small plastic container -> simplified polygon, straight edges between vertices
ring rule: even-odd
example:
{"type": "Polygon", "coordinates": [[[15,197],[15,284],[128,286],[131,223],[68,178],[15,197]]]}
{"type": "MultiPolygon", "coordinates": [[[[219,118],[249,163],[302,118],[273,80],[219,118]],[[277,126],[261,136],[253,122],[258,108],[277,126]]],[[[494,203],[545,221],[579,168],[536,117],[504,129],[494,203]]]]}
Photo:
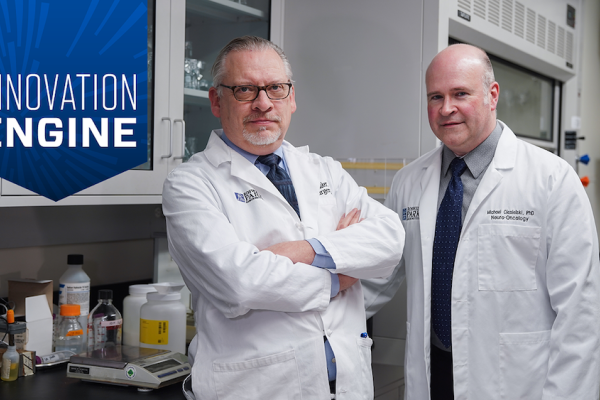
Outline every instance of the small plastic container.
{"type": "MultiPolygon", "coordinates": [[[[7,351],[3,354],[2,359],[2,363],[0,369],[0,379],[4,381],[13,381],[18,378],[19,358],[19,354],[16,350],[15,340],[13,334],[8,334],[9,342],[7,351]]],[[[8,310],[7,313],[6,320],[8,324],[14,323],[14,310],[8,310]]]]}
{"type": "Polygon", "coordinates": [[[133,285],[129,286],[129,294],[123,301],[123,344],[130,346],[140,346],[140,312],[142,305],[147,302],[146,293],[157,292],[153,285],[133,285]]]}
{"type": "Polygon", "coordinates": [[[1,380],[6,381],[13,381],[18,378],[19,354],[16,350],[16,346],[14,345],[9,345],[7,351],[3,354],[2,361],[2,365],[0,371],[1,380]]]}
{"type": "Polygon", "coordinates": [[[66,351],[70,351],[78,354],[84,351],[84,331],[78,320],[80,313],[80,306],[77,304],[62,304],[60,308],[61,321],[56,330],[55,348],[55,352],[66,351]]]}
{"type": "Polygon", "coordinates": [[[99,291],[98,303],[88,317],[88,352],[93,352],[97,350],[101,350],[107,348],[115,348],[120,347],[122,340],[122,326],[123,322],[121,314],[112,303],[112,290],[104,289],[99,291]]]}
{"type": "Polygon", "coordinates": [[[186,342],[186,307],[180,302],[181,296],[180,291],[184,285],[177,283],[162,283],[153,285],[158,292],[147,294],[147,302],[141,307],[140,316],[140,347],[169,350],[185,354],[186,342]]]}

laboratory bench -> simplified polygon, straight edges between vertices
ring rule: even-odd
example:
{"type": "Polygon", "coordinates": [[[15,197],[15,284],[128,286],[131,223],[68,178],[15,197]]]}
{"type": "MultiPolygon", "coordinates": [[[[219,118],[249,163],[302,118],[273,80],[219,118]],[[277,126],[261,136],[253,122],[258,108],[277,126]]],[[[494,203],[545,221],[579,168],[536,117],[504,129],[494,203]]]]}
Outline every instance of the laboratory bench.
{"type": "Polygon", "coordinates": [[[38,369],[34,375],[20,378],[11,382],[0,381],[0,399],[15,400],[60,400],[71,399],[94,400],[158,400],[185,399],[182,390],[182,383],[178,382],[149,392],[139,392],[136,387],[111,385],[91,382],[85,382],[78,379],[66,377],[66,364],[42,369],[38,369]]]}

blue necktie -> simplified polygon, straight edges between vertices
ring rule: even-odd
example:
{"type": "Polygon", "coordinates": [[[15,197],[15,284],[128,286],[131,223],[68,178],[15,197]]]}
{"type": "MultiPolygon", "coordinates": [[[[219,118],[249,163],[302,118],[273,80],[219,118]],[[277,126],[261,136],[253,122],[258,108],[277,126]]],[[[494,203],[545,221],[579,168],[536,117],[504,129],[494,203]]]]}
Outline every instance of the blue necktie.
{"type": "Polygon", "coordinates": [[[300,217],[298,202],[294,187],[290,177],[283,167],[282,169],[279,165],[281,158],[277,155],[272,153],[270,154],[257,157],[257,161],[269,167],[270,169],[266,176],[274,185],[288,202],[298,215],[300,217]]]}
{"type": "Polygon", "coordinates": [[[432,318],[433,328],[440,341],[448,348],[451,344],[451,299],[453,268],[462,225],[461,219],[463,198],[463,185],[460,177],[466,169],[465,160],[456,157],[451,163],[452,177],[449,183],[437,215],[435,235],[433,250],[432,273],[432,318]]]}

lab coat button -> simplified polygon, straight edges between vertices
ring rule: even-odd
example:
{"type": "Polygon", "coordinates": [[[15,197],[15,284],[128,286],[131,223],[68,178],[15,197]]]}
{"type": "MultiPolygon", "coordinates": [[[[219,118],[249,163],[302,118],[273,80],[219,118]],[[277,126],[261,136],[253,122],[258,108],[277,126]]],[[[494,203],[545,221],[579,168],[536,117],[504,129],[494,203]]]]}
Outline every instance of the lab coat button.
{"type": "Polygon", "coordinates": [[[331,336],[333,332],[331,329],[327,331],[327,335],[330,336],[331,336]]]}
{"type": "Polygon", "coordinates": [[[302,223],[296,223],[296,226],[298,230],[302,230],[304,227],[302,223]]]}

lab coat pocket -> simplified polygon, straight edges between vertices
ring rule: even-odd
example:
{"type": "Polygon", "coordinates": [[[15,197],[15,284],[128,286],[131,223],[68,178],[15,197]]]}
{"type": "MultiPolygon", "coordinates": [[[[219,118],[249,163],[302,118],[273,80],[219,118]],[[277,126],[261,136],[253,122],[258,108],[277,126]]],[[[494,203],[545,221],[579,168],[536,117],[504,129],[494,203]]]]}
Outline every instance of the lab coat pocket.
{"type": "MultiPolygon", "coordinates": [[[[360,398],[363,399],[374,399],[374,391],[371,362],[371,348],[373,343],[372,339],[367,337],[368,338],[357,338],[357,342],[361,366],[361,380],[362,380],[361,384],[357,386],[361,389],[360,398]]],[[[357,376],[356,379],[360,379],[357,376]]]]}
{"type": "Polygon", "coordinates": [[[226,363],[213,362],[213,375],[218,400],[246,400],[269,399],[299,400],[302,398],[297,364],[294,350],[289,350],[281,353],[240,362],[226,363]]]}
{"type": "Polygon", "coordinates": [[[337,202],[335,198],[329,194],[325,196],[320,196],[318,204],[318,219],[319,233],[327,233],[335,230],[339,221],[337,214],[337,202]]]}
{"type": "Polygon", "coordinates": [[[494,225],[488,224],[478,226],[478,288],[482,291],[519,291],[536,290],[537,286],[536,282],[535,269],[540,244],[541,228],[530,226],[504,225],[494,225]]]}
{"type": "Polygon", "coordinates": [[[551,335],[551,330],[535,332],[519,333],[500,333],[499,356],[500,382],[501,398],[513,400],[522,399],[541,399],[543,387],[547,373],[549,353],[549,343],[551,335]]]}

